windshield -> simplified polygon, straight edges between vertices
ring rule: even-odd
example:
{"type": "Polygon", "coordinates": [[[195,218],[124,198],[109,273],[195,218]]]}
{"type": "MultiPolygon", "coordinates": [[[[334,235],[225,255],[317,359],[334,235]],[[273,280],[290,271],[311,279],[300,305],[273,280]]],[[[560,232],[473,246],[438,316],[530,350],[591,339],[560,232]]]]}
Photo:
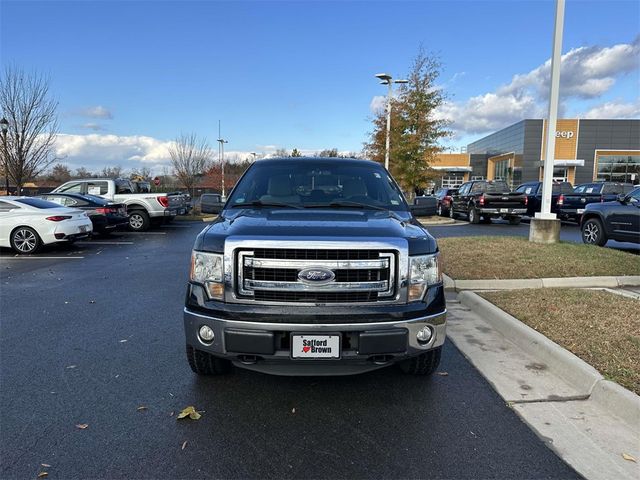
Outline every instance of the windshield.
{"type": "Polygon", "coordinates": [[[24,198],[22,199],[16,199],[16,203],[17,202],[34,207],[40,209],[60,208],[61,206],[60,204],[40,199],[36,198],[24,198]]]}
{"type": "Polygon", "coordinates": [[[403,197],[397,186],[382,167],[364,161],[361,165],[351,161],[320,162],[310,161],[288,161],[278,162],[266,161],[255,163],[247,172],[233,191],[227,206],[232,208],[257,202],[267,205],[281,204],[301,208],[309,208],[325,206],[352,208],[366,208],[405,211],[407,207],[403,197]]]}

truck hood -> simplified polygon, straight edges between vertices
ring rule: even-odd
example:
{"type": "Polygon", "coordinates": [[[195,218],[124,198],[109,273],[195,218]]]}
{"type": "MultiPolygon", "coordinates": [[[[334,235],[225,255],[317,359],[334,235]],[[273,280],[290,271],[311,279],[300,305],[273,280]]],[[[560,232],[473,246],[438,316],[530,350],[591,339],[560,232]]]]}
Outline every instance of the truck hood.
{"type": "Polygon", "coordinates": [[[438,250],[436,242],[423,226],[413,219],[408,212],[393,212],[374,210],[304,209],[306,210],[261,208],[263,209],[242,209],[225,211],[208,227],[201,232],[196,239],[194,249],[204,251],[223,253],[225,239],[229,237],[262,238],[292,240],[312,237],[316,238],[341,240],[348,239],[377,240],[392,239],[406,239],[410,255],[434,253],[438,250]]]}

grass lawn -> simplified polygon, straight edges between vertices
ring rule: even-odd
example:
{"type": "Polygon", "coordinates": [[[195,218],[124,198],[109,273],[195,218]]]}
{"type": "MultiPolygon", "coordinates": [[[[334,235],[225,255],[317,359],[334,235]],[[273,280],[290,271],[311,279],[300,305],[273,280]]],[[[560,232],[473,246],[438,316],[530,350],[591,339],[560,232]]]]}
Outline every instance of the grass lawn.
{"type": "Polygon", "coordinates": [[[640,395],[640,305],[640,301],[598,290],[548,288],[493,292],[481,292],[481,296],[570,351],[594,367],[605,377],[640,395]]]}
{"type": "Polygon", "coordinates": [[[454,279],[513,279],[548,278],[586,276],[607,276],[640,275],[640,255],[594,246],[565,242],[550,245],[533,243],[524,238],[514,237],[455,237],[438,239],[438,244],[441,251],[444,272],[454,279]]]}

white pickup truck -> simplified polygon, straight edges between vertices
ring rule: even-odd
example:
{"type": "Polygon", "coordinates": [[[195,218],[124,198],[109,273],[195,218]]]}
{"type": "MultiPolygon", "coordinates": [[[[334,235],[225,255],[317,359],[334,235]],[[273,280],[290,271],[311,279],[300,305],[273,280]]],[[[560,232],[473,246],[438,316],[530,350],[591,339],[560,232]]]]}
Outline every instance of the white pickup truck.
{"type": "Polygon", "coordinates": [[[75,193],[95,195],[126,205],[129,219],[129,228],[134,231],[145,231],[152,225],[173,220],[175,216],[184,214],[188,211],[183,195],[160,193],[133,193],[135,189],[130,180],[124,179],[92,178],[72,180],[61,185],[52,191],[52,193],[75,193]]]}

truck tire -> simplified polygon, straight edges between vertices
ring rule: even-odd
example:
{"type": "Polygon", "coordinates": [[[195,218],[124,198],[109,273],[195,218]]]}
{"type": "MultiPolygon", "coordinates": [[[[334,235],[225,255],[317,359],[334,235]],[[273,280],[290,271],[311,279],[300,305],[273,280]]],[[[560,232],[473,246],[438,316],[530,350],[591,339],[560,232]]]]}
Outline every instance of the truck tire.
{"type": "Polygon", "coordinates": [[[196,349],[190,345],[186,345],[186,352],[189,365],[193,372],[199,375],[221,375],[230,372],[232,365],[230,361],[218,358],[208,353],[196,349]]]}
{"type": "Polygon", "coordinates": [[[521,218],[519,217],[510,217],[509,216],[508,221],[510,225],[519,225],[521,222],[521,218]]]}
{"type": "Polygon", "coordinates": [[[137,209],[130,211],[129,216],[129,229],[133,231],[146,231],[150,226],[150,220],[149,216],[146,211],[137,209]]]}
{"type": "Polygon", "coordinates": [[[472,207],[469,208],[468,215],[468,219],[471,224],[478,224],[480,221],[480,216],[478,213],[476,208],[472,206],[472,207]]]}
{"type": "Polygon", "coordinates": [[[15,229],[11,232],[10,243],[13,250],[17,253],[23,255],[34,254],[39,250],[42,244],[41,240],[37,232],[29,227],[23,226],[15,229]]]}
{"type": "Polygon", "coordinates": [[[453,205],[450,205],[449,210],[449,217],[454,220],[457,218],[457,214],[454,212],[453,205]]]}
{"type": "Polygon", "coordinates": [[[427,352],[403,361],[398,364],[401,370],[405,373],[415,375],[430,375],[435,372],[439,365],[441,357],[441,353],[442,347],[439,347],[427,352]]]}
{"type": "Polygon", "coordinates": [[[590,218],[583,223],[581,230],[582,237],[583,243],[588,244],[600,246],[604,246],[607,242],[607,238],[602,224],[600,220],[596,218],[590,218]]]}

